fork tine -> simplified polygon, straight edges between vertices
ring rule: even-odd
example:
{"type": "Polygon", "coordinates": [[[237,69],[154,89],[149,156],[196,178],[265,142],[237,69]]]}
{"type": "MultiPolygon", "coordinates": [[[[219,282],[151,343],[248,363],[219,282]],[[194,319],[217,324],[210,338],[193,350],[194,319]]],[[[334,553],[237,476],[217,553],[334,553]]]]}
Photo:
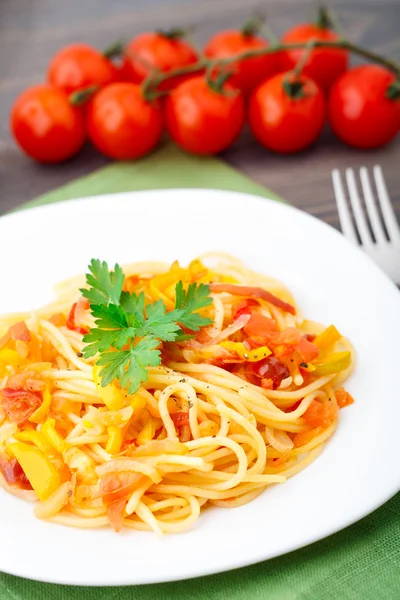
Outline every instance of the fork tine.
{"type": "Polygon", "coordinates": [[[346,171],[346,177],[350,200],[357,228],[363,245],[372,245],[372,238],[367,223],[364,211],[363,210],[358,192],[354,173],[353,169],[349,168],[346,171]]]}
{"type": "Polygon", "coordinates": [[[387,190],[381,168],[379,165],[375,165],[373,169],[378,196],[386,229],[388,233],[389,238],[392,242],[396,241],[400,241],[400,230],[387,190]]]}
{"type": "Polygon", "coordinates": [[[341,227],[342,231],[346,238],[354,244],[358,245],[358,241],[354,226],[353,224],[345,195],[340,173],[338,169],[334,169],[332,172],[332,179],[339,217],[341,227]]]}
{"type": "Polygon", "coordinates": [[[381,244],[387,242],[385,234],[378,211],[371,185],[367,167],[360,167],[360,178],[364,197],[368,215],[371,226],[376,242],[381,244]]]}

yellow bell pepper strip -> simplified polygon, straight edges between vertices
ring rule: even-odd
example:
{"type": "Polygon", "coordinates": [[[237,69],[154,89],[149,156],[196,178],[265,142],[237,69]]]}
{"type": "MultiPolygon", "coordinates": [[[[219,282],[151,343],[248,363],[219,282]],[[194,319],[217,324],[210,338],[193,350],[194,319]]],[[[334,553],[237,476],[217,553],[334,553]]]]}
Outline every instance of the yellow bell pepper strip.
{"type": "Polygon", "coordinates": [[[41,427],[40,432],[46,439],[51,446],[56,449],[59,453],[63,454],[69,447],[69,445],[58,433],[55,428],[55,419],[48,418],[41,427]]]}
{"type": "Polygon", "coordinates": [[[34,446],[23,442],[15,442],[8,447],[21,466],[32,487],[42,502],[58,489],[62,482],[60,474],[54,466],[40,450],[34,446]]]}
{"type": "Polygon", "coordinates": [[[23,361],[20,355],[16,350],[5,348],[4,348],[0,350],[0,360],[5,363],[9,365],[15,366],[19,364],[23,361]]]}
{"type": "Polygon", "coordinates": [[[146,399],[142,396],[138,394],[135,394],[135,395],[131,397],[130,404],[131,406],[134,410],[134,416],[137,417],[136,413],[140,413],[141,410],[145,408],[147,403],[146,399]]]}
{"type": "Polygon", "coordinates": [[[41,406],[29,417],[29,421],[38,424],[42,422],[45,418],[49,412],[52,399],[52,397],[49,386],[47,384],[43,393],[43,400],[41,406]]]}
{"type": "Polygon", "coordinates": [[[122,442],[122,429],[117,426],[108,426],[107,430],[109,437],[108,441],[106,445],[106,451],[110,454],[115,454],[119,453],[121,448],[122,442]]]}
{"type": "Polygon", "coordinates": [[[350,366],[351,362],[351,351],[344,351],[331,354],[325,357],[323,362],[319,363],[315,362],[314,364],[315,368],[312,375],[323,376],[340,372],[346,369],[350,366]]]}
{"type": "Polygon", "coordinates": [[[99,375],[101,368],[97,366],[93,366],[93,376],[95,384],[99,393],[100,397],[109,410],[115,411],[121,409],[125,406],[124,396],[123,391],[119,389],[112,383],[106,386],[101,386],[101,379],[99,375]]]}
{"type": "Polygon", "coordinates": [[[330,325],[330,326],[318,335],[317,335],[313,341],[313,344],[317,346],[319,350],[323,350],[327,348],[336,342],[341,339],[342,335],[339,332],[334,325],[330,325]]]}
{"type": "Polygon", "coordinates": [[[47,440],[42,433],[33,429],[27,430],[20,431],[12,436],[17,440],[23,442],[34,444],[41,451],[46,454],[50,454],[54,452],[54,448],[47,440]]]}
{"type": "Polygon", "coordinates": [[[201,281],[210,279],[209,274],[207,267],[198,259],[194,259],[190,264],[188,270],[190,274],[192,282],[197,281],[201,281]]]}
{"type": "Polygon", "coordinates": [[[230,352],[234,352],[241,358],[249,362],[257,362],[267,357],[271,354],[271,350],[266,346],[262,346],[253,350],[249,350],[245,347],[243,343],[239,342],[226,341],[220,343],[220,346],[230,352]]]}
{"type": "Polygon", "coordinates": [[[17,366],[25,362],[16,350],[5,348],[0,349],[0,377],[7,375],[7,366],[17,366]]]}
{"type": "Polygon", "coordinates": [[[149,442],[154,438],[155,432],[155,427],[154,420],[150,417],[138,435],[136,440],[137,444],[142,445],[143,445],[149,442]]]}
{"type": "Polygon", "coordinates": [[[166,290],[171,286],[175,284],[180,280],[185,281],[190,281],[190,275],[186,269],[176,266],[166,273],[160,274],[155,276],[149,280],[149,292],[153,299],[156,300],[162,299],[168,309],[174,309],[174,302],[166,294],[166,290]]]}

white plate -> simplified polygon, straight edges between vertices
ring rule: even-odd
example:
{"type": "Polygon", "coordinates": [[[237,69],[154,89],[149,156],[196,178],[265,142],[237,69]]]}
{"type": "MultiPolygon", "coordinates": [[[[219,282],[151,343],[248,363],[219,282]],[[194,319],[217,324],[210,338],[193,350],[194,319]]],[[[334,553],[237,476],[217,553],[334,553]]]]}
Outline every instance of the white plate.
{"type": "Polygon", "coordinates": [[[341,412],[339,429],[317,461],[283,485],[269,489],[249,505],[229,510],[214,508],[201,516],[195,528],[184,534],[159,537],[147,532],[70,529],[34,519],[31,506],[0,490],[0,529],[3,542],[0,548],[0,569],[16,575],[57,583],[91,585],[144,584],[195,577],[239,567],[286,553],[329,535],[359,519],[381,505],[400,489],[398,430],[400,415],[398,384],[400,324],[400,295],[396,288],[364,254],[350,246],[338,232],[319,221],[288,206],[242,194],[209,190],[180,189],[118,194],[38,208],[0,218],[1,293],[0,313],[33,307],[49,300],[53,283],[85,270],[92,256],[119,263],[145,259],[180,260],[184,262],[207,250],[220,250],[236,254],[251,267],[282,279],[293,291],[305,315],[327,324],[333,323],[354,342],[359,357],[357,368],[347,387],[356,399],[355,404],[341,412]]]}

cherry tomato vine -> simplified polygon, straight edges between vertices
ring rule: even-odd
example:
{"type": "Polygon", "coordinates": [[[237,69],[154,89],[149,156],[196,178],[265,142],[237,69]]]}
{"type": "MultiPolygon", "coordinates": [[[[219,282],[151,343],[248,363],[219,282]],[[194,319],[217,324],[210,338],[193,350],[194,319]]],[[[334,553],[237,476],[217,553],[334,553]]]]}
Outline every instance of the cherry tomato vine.
{"type": "Polygon", "coordinates": [[[87,136],[99,151],[113,159],[134,159],[146,155],[158,144],[164,126],[172,139],[185,150],[198,154],[215,154],[229,147],[240,133],[246,118],[256,139],[270,150],[285,153],[301,151],[315,141],[328,119],[334,133],[347,144],[362,148],[374,148],[387,143],[396,136],[400,125],[400,63],[346,39],[335,15],[325,8],[319,10],[317,22],[295,25],[279,41],[260,18],[253,18],[240,29],[218,32],[207,43],[201,56],[184,38],[185,31],[179,29],[141,33],[126,44],[118,40],[102,53],[85,44],[74,44],[63,49],[53,57],[48,69],[48,84],[25,91],[15,102],[11,116],[11,127],[15,138],[23,150],[34,159],[47,162],[58,162],[69,158],[78,152],[87,136]],[[349,69],[348,62],[351,53],[372,63],[349,69]]]}

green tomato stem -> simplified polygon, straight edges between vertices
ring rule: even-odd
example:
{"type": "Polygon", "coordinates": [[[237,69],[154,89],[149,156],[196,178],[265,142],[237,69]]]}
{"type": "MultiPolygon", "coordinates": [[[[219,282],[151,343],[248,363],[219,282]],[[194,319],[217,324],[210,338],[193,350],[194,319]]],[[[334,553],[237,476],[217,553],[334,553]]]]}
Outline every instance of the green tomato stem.
{"type": "MultiPolygon", "coordinates": [[[[309,47],[310,43],[299,43],[286,44],[276,43],[271,45],[221,59],[207,59],[203,58],[196,63],[164,73],[158,72],[150,75],[144,85],[148,89],[156,90],[160,84],[174,77],[195,73],[204,69],[222,68],[238,61],[281,52],[290,50],[305,49],[309,47]]],[[[354,54],[367,59],[388,69],[400,78],[400,65],[393,60],[357,45],[346,39],[340,39],[333,41],[313,40],[312,48],[334,48],[346,50],[354,54]]]]}

